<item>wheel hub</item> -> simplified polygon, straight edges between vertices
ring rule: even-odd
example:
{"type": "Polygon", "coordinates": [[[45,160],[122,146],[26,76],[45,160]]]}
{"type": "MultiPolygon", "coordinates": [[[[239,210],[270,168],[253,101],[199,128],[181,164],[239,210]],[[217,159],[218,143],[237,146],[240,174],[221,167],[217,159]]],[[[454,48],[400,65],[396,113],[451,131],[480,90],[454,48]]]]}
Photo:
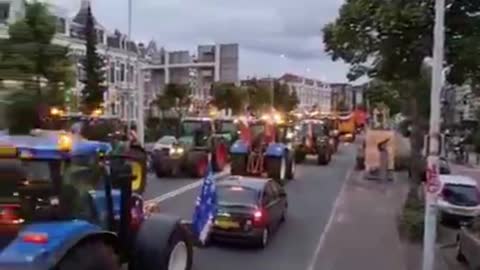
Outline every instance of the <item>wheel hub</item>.
{"type": "Polygon", "coordinates": [[[168,270],[186,270],[187,265],[188,255],[187,247],[185,243],[186,242],[181,241],[176,244],[172,250],[170,254],[168,266],[168,270]]]}

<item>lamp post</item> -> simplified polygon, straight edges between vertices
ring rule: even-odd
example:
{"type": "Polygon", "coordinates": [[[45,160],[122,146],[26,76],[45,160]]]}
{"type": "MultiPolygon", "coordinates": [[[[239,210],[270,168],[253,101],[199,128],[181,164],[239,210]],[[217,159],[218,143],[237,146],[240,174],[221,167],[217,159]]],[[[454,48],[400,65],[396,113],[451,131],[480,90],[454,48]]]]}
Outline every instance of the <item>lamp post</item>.
{"type": "Polygon", "coordinates": [[[440,114],[440,97],[443,80],[442,76],[444,47],[444,34],[445,0],[436,0],[435,7],[435,23],[434,30],[433,53],[432,71],[430,124],[429,138],[428,168],[427,183],[425,191],[426,193],[425,214],[423,248],[423,259],[422,270],[434,270],[435,247],[437,223],[437,218],[436,199],[439,186],[439,181],[438,177],[439,173],[439,154],[440,114]]]}

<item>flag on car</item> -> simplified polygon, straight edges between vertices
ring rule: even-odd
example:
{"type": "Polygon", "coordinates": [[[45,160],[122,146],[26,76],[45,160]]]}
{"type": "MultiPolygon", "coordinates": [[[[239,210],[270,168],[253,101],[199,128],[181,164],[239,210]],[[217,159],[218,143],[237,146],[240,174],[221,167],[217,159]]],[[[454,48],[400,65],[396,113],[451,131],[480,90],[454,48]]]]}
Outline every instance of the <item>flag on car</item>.
{"type": "Polygon", "coordinates": [[[192,220],[192,226],[193,231],[201,242],[203,244],[204,244],[209,235],[213,222],[216,213],[217,197],[215,182],[213,175],[213,171],[210,158],[207,173],[204,179],[201,187],[201,191],[196,200],[196,204],[195,209],[192,220]]]}

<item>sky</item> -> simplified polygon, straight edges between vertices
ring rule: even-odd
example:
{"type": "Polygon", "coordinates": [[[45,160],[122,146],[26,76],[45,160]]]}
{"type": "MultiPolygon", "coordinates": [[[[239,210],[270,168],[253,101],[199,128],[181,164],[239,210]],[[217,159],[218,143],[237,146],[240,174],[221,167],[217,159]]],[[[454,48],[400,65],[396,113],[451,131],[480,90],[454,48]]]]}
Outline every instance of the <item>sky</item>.
{"type": "MultiPolygon", "coordinates": [[[[240,75],[242,79],[248,77],[279,76],[286,72],[330,82],[346,82],[346,73],[349,67],[341,62],[333,62],[323,51],[323,46],[321,28],[327,23],[334,20],[338,13],[338,9],[344,0],[242,0],[238,1],[224,0],[132,0],[132,36],[135,40],[147,42],[152,39],[168,50],[189,50],[194,51],[197,44],[238,43],[240,47],[240,75]]],[[[128,0],[91,0],[93,12],[97,20],[105,27],[112,30],[117,29],[127,34],[128,26],[128,0]]],[[[75,14],[80,5],[80,0],[49,0],[67,9],[70,14],[75,14]]]]}

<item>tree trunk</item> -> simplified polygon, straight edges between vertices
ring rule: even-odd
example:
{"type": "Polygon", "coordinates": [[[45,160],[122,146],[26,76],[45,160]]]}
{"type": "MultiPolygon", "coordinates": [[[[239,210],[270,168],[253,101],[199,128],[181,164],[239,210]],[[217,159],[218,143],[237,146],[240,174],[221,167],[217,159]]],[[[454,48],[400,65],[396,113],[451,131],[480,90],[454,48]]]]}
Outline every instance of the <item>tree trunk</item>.
{"type": "Polygon", "coordinates": [[[422,152],[424,141],[424,137],[425,133],[422,116],[419,113],[418,103],[415,97],[410,97],[409,101],[411,124],[412,122],[412,132],[410,137],[411,153],[411,158],[410,169],[412,173],[412,179],[414,184],[420,184],[422,179],[421,178],[424,171],[425,161],[424,157],[422,156],[422,152]]]}

